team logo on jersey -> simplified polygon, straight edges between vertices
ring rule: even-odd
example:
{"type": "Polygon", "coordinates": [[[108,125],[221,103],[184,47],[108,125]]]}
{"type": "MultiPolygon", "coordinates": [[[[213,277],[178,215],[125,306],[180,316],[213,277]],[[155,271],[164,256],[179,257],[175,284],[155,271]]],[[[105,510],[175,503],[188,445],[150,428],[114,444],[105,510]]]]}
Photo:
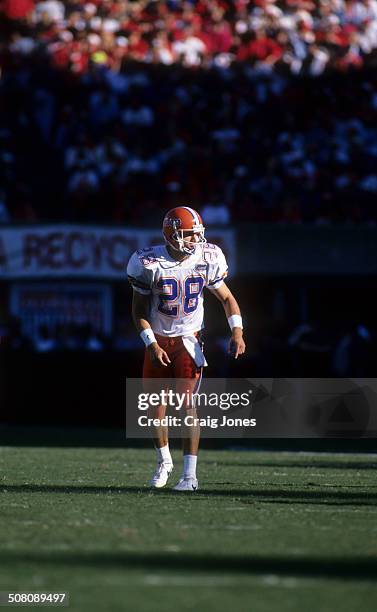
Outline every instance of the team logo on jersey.
{"type": "Polygon", "coordinates": [[[205,264],[199,264],[195,266],[195,270],[200,271],[206,271],[208,266],[205,264]]]}

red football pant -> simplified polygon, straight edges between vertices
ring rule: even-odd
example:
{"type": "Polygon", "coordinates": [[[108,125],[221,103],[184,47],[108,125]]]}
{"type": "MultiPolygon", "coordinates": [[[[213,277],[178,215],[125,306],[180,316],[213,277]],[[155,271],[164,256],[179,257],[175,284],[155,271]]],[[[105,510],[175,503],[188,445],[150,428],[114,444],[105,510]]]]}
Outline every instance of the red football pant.
{"type": "MultiPolygon", "coordinates": [[[[168,384],[168,379],[176,379],[170,386],[175,387],[175,393],[185,394],[186,399],[183,408],[188,411],[194,410],[192,394],[198,393],[202,375],[202,367],[198,367],[184,345],[181,337],[168,337],[156,335],[156,339],[159,345],[167,354],[171,362],[166,366],[152,363],[148,349],[146,349],[143,368],[144,388],[150,393],[159,393],[164,388],[166,392],[169,392],[169,385],[157,380],[164,379],[168,384]]],[[[198,449],[200,430],[198,426],[186,428],[186,433],[182,432],[184,453],[197,455],[198,449]]],[[[156,427],[152,433],[156,447],[165,446],[168,442],[168,427],[156,427]]],[[[165,415],[166,405],[160,405],[149,409],[148,416],[162,419],[165,415]]]]}
{"type": "MultiPolygon", "coordinates": [[[[189,391],[191,393],[198,392],[202,375],[202,367],[198,367],[184,345],[181,337],[169,337],[161,336],[156,334],[156,339],[159,345],[168,354],[171,363],[166,366],[152,363],[148,349],[145,352],[143,371],[143,379],[162,379],[169,378],[180,379],[175,386],[177,394],[189,391]]],[[[153,384],[151,380],[147,385],[150,392],[153,388],[153,384]]]]}

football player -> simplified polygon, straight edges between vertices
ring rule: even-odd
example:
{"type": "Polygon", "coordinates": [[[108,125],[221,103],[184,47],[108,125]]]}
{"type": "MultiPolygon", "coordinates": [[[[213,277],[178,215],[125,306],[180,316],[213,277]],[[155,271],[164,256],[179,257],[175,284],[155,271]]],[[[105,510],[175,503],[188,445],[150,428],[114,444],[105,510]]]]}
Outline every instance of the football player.
{"type": "MultiPolygon", "coordinates": [[[[163,222],[163,234],[166,244],[142,249],[134,253],[130,259],[127,269],[128,278],[133,288],[132,314],[136,328],[146,347],[143,370],[143,378],[148,380],[170,378],[183,379],[193,393],[198,391],[205,359],[200,346],[200,332],[203,326],[203,291],[206,287],[219,299],[223,306],[231,331],[229,352],[236,359],[245,352],[241,313],[236,300],[225,283],[228,269],[224,254],[218,246],[206,242],[204,235],[205,231],[200,215],[193,208],[182,206],[168,211],[163,222]]],[[[196,471],[199,437],[199,428],[192,428],[191,435],[183,440],[183,473],[174,490],[179,491],[191,491],[199,489],[196,471]]],[[[173,469],[173,463],[169,448],[167,428],[159,427],[154,430],[154,442],[157,454],[157,468],[149,484],[155,489],[165,486],[173,469]]],[[[164,417],[166,406],[159,406],[153,414],[158,418],[164,417]]],[[[188,411],[195,411],[193,406],[185,406],[188,411]]]]}

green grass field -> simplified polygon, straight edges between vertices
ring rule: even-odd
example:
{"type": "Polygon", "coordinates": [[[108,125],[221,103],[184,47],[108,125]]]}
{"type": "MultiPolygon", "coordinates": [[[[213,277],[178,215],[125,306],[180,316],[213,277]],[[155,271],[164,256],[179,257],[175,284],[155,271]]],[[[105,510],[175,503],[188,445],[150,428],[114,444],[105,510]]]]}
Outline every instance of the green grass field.
{"type": "MultiPolygon", "coordinates": [[[[150,476],[154,458],[153,450],[123,449],[6,448],[0,448],[0,590],[35,591],[70,591],[70,610],[129,610],[133,612],[190,610],[265,611],[375,611],[377,607],[377,455],[358,455],[207,451],[201,453],[199,468],[200,491],[192,494],[178,494],[165,489],[151,493],[144,485],[150,476]]],[[[174,484],[180,473],[180,454],[176,451],[174,484]]]]}

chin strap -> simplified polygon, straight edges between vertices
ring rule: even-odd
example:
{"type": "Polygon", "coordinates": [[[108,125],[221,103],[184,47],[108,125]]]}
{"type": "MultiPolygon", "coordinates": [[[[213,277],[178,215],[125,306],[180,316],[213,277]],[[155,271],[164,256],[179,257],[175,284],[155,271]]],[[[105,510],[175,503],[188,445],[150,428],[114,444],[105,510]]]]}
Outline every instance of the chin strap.
{"type": "MultiPolygon", "coordinates": [[[[193,249],[190,249],[184,245],[181,246],[181,248],[178,248],[171,243],[170,241],[166,241],[169,246],[175,251],[178,253],[182,254],[191,255],[195,252],[197,244],[195,244],[193,245],[193,249]]],[[[177,242],[179,242],[178,239],[177,242]]]]}

